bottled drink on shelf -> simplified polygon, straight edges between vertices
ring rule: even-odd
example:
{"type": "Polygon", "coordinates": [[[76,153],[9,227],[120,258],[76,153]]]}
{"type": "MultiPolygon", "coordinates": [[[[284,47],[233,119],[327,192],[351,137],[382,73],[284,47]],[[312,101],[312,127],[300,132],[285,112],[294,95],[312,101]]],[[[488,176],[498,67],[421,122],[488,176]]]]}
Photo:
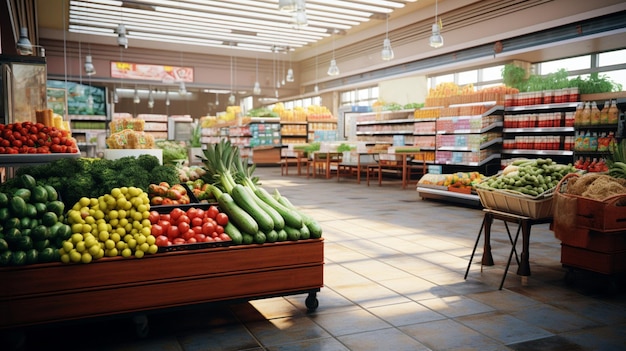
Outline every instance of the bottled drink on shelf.
{"type": "Polygon", "coordinates": [[[617,124],[619,119],[619,109],[618,109],[616,104],[616,100],[611,100],[611,105],[608,111],[608,124],[617,124]]]}
{"type": "Polygon", "coordinates": [[[584,107],[584,103],[582,102],[581,102],[577,104],[577,107],[575,112],[574,123],[575,126],[579,126],[582,125],[582,115],[584,107]]]}
{"type": "Polygon", "coordinates": [[[596,125],[600,124],[600,111],[597,106],[597,103],[594,101],[592,101],[591,105],[591,109],[590,124],[592,125],[596,125]]]}
{"type": "Polygon", "coordinates": [[[591,123],[591,110],[590,103],[588,102],[586,102],[582,112],[581,115],[581,124],[579,124],[583,126],[592,124],[591,123]]]}
{"type": "Polygon", "coordinates": [[[604,105],[601,111],[600,112],[600,120],[599,124],[609,124],[609,116],[608,116],[610,105],[610,101],[608,100],[606,101],[605,101],[604,105]]]}

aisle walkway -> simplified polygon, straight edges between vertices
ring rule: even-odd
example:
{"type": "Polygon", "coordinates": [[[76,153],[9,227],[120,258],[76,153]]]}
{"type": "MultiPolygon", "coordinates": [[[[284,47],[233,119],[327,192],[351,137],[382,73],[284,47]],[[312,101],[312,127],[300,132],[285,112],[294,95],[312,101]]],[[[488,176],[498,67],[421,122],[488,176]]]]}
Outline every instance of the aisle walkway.
{"type": "MultiPolygon", "coordinates": [[[[495,266],[480,268],[480,249],[466,281],[463,277],[482,217],[481,210],[419,199],[417,192],[389,183],[381,187],[360,185],[350,180],[307,179],[293,175],[280,177],[280,168],[261,168],[256,171],[269,191],[275,188],[323,224],[325,239],[325,286],[318,295],[319,309],[307,315],[304,303],[305,295],[279,297],[236,304],[207,307],[150,315],[150,335],[144,339],[136,339],[131,319],[116,319],[41,329],[29,335],[32,350],[49,349],[118,351],[125,350],[166,350],[177,351],[216,350],[279,351],[474,350],[626,350],[626,295],[623,289],[618,294],[607,294],[604,283],[586,275],[580,276],[574,286],[565,286],[559,243],[546,225],[534,226],[531,238],[530,260],[532,275],[524,285],[516,273],[514,261],[502,291],[498,287],[510,246],[501,222],[494,224],[492,245],[495,266]]],[[[111,304],[124,296],[111,296],[111,304]]]]}

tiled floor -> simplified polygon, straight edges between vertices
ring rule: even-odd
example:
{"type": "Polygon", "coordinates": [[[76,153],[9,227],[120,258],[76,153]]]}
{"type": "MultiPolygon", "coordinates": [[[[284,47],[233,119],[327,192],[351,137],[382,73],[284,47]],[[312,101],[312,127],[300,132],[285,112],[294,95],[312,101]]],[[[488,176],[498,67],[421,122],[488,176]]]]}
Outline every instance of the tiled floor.
{"type": "MultiPolygon", "coordinates": [[[[510,247],[502,222],[494,222],[492,243],[495,265],[481,269],[479,249],[466,281],[464,275],[475,239],[482,220],[482,210],[420,199],[414,188],[402,190],[398,182],[384,182],[382,187],[359,184],[350,179],[309,179],[293,175],[281,176],[279,168],[258,168],[257,173],[268,190],[276,189],[323,224],[325,243],[325,285],[318,294],[319,308],[314,313],[306,313],[305,295],[289,296],[150,314],[149,319],[150,332],[147,338],[137,338],[131,318],[118,318],[35,329],[28,334],[28,350],[54,349],[119,351],[124,350],[269,350],[273,351],[310,350],[338,351],[405,350],[626,350],[626,296],[624,287],[606,288],[614,281],[579,272],[572,286],[564,283],[565,270],[560,263],[560,245],[546,225],[534,226],[531,237],[530,260],[532,274],[525,283],[515,274],[517,267],[513,261],[503,289],[498,288],[510,247]]],[[[125,296],[111,296],[112,303],[125,296]]]]}

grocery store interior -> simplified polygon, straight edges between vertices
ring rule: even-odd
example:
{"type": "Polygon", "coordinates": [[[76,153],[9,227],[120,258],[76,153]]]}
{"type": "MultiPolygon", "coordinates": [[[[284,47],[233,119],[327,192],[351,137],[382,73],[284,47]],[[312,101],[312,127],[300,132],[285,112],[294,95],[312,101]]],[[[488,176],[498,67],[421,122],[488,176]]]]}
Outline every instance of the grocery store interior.
{"type": "MultiPolygon", "coordinates": [[[[575,1],[567,0],[234,0],[230,1],[156,0],[10,0],[0,3],[1,124],[33,120],[48,108],[58,128],[72,134],[77,153],[67,158],[112,159],[146,154],[180,165],[179,150],[192,168],[206,166],[194,156],[228,139],[269,192],[277,191],[323,227],[322,239],[250,244],[260,252],[235,246],[158,253],[124,275],[130,260],[121,257],[84,264],[47,263],[54,273],[32,267],[0,267],[0,280],[20,280],[0,289],[0,350],[39,350],[50,347],[77,350],[618,350],[626,349],[626,231],[622,197],[582,217],[604,216],[604,224],[572,224],[554,208],[572,210],[571,202],[556,204],[566,172],[575,170],[626,178],[626,168],[617,170],[615,150],[626,143],[626,2],[619,0],[575,1]],[[542,169],[518,195],[494,191],[502,171],[517,174],[528,164],[542,169]],[[78,280],[94,285],[66,291],[63,283],[79,286],[78,280]],[[142,306],[139,295],[164,305],[142,306]],[[46,282],[25,282],[29,272],[46,282]],[[37,291],[22,294],[17,286],[37,291]]],[[[0,144],[0,187],[22,167],[58,161],[64,153],[38,159],[4,154],[10,145],[0,144]]]]}

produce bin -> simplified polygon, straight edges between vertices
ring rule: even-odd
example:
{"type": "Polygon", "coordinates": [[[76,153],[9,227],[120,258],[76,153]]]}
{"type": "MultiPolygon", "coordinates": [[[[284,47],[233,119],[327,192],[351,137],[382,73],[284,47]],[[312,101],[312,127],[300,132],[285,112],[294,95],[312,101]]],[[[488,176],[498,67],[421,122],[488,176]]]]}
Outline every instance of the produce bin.
{"type": "Polygon", "coordinates": [[[554,206],[553,198],[552,194],[538,197],[530,197],[500,190],[489,190],[478,187],[476,189],[482,205],[486,208],[524,216],[534,219],[538,219],[549,218],[553,216],[554,206]]]}
{"type": "Polygon", "coordinates": [[[232,300],[251,299],[309,292],[306,304],[309,309],[315,309],[317,305],[316,294],[323,285],[323,238],[257,245],[243,245],[161,253],[140,258],[106,258],[87,264],[72,264],[52,263],[0,268],[0,325],[0,329],[5,329],[57,322],[178,307],[188,305],[232,300]]]}

